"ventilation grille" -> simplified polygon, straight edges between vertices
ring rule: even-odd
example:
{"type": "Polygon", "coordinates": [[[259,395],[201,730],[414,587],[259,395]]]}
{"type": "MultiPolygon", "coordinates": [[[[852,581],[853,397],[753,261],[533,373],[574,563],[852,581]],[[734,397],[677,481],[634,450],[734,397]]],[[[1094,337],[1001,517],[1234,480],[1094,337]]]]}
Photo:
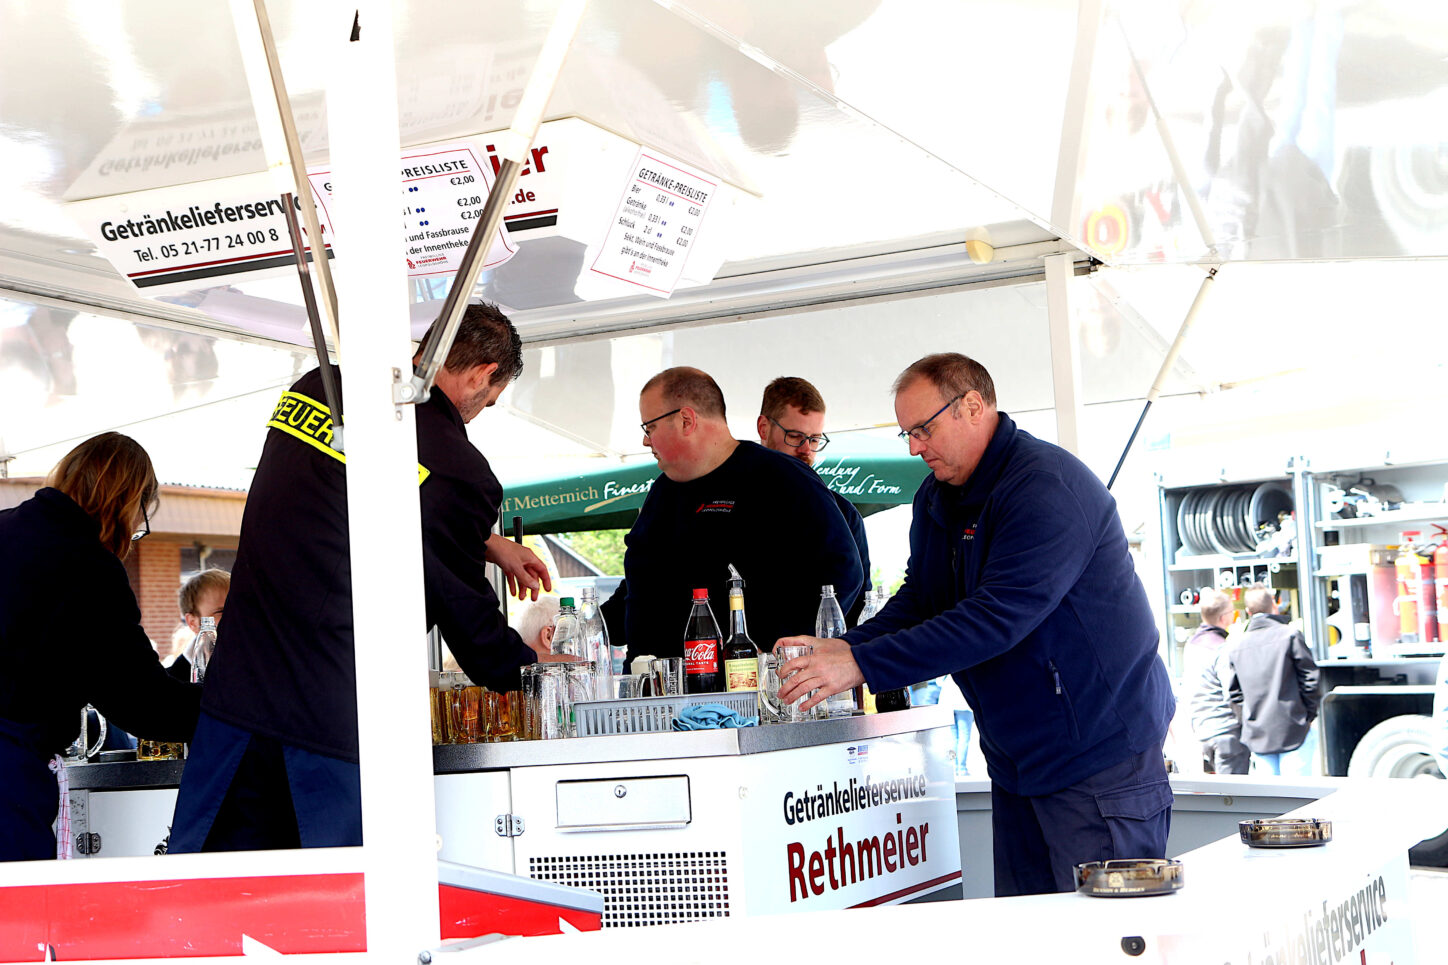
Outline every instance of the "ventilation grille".
{"type": "Polygon", "coordinates": [[[604,896],[603,928],[642,927],[730,916],[727,857],[724,851],[687,852],[583,855],[529,858],[529,874],[532,878],[597,891],[604,896]]]}

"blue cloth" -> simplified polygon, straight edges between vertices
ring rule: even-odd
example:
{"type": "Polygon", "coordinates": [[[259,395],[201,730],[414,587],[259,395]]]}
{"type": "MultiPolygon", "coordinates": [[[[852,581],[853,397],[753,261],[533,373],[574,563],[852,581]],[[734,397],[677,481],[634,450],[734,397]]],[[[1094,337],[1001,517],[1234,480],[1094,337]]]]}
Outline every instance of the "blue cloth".
{"type": "Polygon", "coordinates": [[[749,727],[758,725],[758,717],[746,717],[721,704],[710,703],[689,706],[682,709],[672,721],[672,728],[676,731],[749,727]]]}
{"type": "Polygon", "coordinates": [[[876,693],[951,673],[974,712],[991,779],[1012,794],[1035,796],[1062,790],[1148,749],[1159,752],[1175,707],[1169,677],[1156,651],[1158,632],[1145,592],[1135,572],[1115,502],[1100,480],[1074,456],[1017,428],[1008,415],[1000,412],[998,427],[967,482],[958,488],[927,477],[914,497],[907,576],[901,588],[874,618],[845,635],[868,685],[876,693]]]}
{"type": "Polygon", "coordinates": [[[317,754],[233,726],[203,712],[200,716],[177,801],[168,853],[184,853],[312,847],[352,846],[362,844],[359,765],[317,754]]]}
{"type": "Polygon", "coordinates": [[[1170,826],[1172,797],[1162,754],[1153,748],[1067,788],[1047,795],[1026,797],[1010,793],[994,783],[992,787],[993,859],[996,897],[1073,891],[1075,887],[1074,866],[1079,863],[1112,859],[1163,858],[1170,826]]]}

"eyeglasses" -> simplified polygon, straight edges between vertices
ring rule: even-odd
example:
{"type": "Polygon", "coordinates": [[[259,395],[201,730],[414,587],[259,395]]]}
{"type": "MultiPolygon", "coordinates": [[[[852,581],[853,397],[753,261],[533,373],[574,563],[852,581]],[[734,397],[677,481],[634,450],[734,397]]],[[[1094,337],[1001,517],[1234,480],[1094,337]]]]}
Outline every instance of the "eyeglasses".
{"type": "Polygon", "coordinates": [[[780,429],[784,436],[787,446],[791,448],[797,448],[807,442],[811,451],[818,452],[824,449],[830,441],[827,435],[822,433],[817,435],[809,435],[801,431],[787,429],[772,417],[767,417],[771,423],[780,429]]]}
{"type": "Polygon", "coordinates": [[[955,397],[948,401],[930,417],[916,426],[906,430],[902,430],[897,434],[901,440],[912,439],[923,443],[931,438],[932,431],[928,426],[956,402],[963,398],[963,394],[955,397]]]}
{"type": "Polygon", "coordinates": [[[682,411],[682,407],[680,407],[665,413],[659,416],[641,423],[640,427],[646,440],[651,436],[653,424],[682,411]]]}
{"type": "Polygon", "coordinates": [[[143,527],[132,533],[130,539],[133,541],[137,541],[148,535],[151,531],[149,520],[149,515],[144,505],[142,505],[143,521],[143,527]]]}

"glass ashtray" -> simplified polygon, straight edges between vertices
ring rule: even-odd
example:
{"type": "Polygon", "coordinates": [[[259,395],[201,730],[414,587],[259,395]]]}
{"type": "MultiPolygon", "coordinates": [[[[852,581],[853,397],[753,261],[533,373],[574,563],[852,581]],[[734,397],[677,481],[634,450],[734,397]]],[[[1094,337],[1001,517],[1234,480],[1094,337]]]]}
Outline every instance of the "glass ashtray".
{"type": "Polygon", "coordinates": [[[1243,843],[1252,848],[1291,848],[1320,846],[1332,840],[1332,825],[1330,821],[1308,818],[1280,819],[1253,819],[1239,822],[1239,834],[1243,843]]]}
{"type": "Polygon", "coordinates": [[[1180,890],[1184,885],[1183,863],[1174,859],[1113,859],[1105,861],[1083,863],[1076,866],[1077,893],[1095,897],[1140,897],[1170,894],[1180,890]]]}

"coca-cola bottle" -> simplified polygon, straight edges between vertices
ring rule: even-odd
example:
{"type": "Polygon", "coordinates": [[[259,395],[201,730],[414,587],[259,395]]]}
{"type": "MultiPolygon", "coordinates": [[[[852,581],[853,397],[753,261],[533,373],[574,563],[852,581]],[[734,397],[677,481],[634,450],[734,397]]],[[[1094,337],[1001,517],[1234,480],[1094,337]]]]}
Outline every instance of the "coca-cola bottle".
{"type": "Polygon", "coordinates": [[[708,693],[722,691],[724,682],[720,664],[720,630],[709,605],[707,588],[695,588],[693,592],[693,602],[684,637],[685,681],[684,689],[686,693],[708,693]]]}

